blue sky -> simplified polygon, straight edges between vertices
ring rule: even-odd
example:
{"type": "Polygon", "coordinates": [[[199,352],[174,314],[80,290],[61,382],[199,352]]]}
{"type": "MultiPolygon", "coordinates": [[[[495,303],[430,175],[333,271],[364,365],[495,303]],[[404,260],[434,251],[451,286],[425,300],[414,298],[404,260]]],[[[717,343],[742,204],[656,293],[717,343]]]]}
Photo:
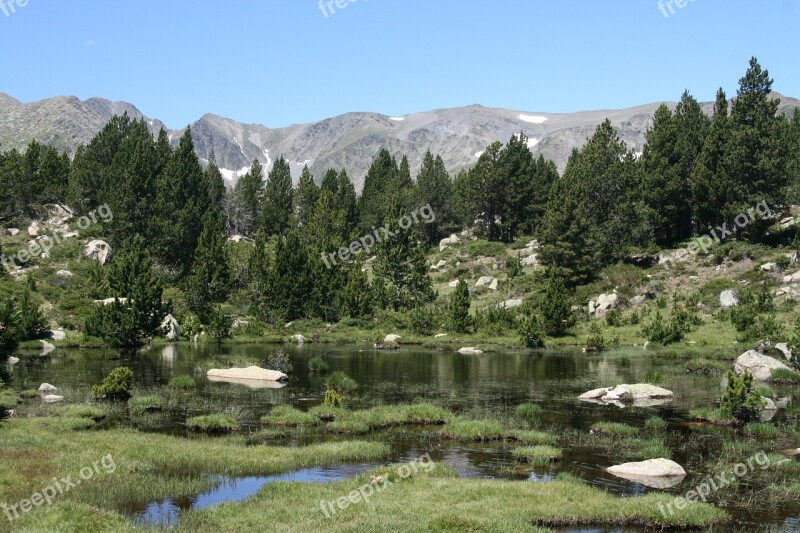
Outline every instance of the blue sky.
{"type": "Polygon", "coordinates": [[[274,127],[317,120],[351,111],[371,111],[392,115],[473,104],[527,111],[555,112],[626,107],[656,101],[677,99],[686,87],[700,100],[710,100],[720,85],[732,94],[752,55],[757,56],[776,81],[776,91],[800,98],[800,70],[797,59],[799,2],[792,0],[688,0],[665,18],[656,0],[485,0],[348,0],[346,7],[321,10],[317,0],[193,0],[81,1],[30,0],[7,17],[0,7],[0,90],[26,102],[57,95],[96,96],[127,101],[173,128],[183,127],[207,112],[274,127]]]}

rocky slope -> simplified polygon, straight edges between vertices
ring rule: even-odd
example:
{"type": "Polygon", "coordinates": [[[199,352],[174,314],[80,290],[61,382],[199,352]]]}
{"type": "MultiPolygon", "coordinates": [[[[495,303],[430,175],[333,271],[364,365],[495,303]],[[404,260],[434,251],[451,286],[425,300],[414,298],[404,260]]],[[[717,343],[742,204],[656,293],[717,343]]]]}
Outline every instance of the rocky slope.
{"type": "MultiPolygon", "coordinates": [[[[198,156],[206,161],[213,150],[226,178],[232,183],[247,171],[252,160],[259,159],[267,168],[281,154],[291,162],[295,179],[306,163],[320,180],[327,167],[345,168],[359,191],[369,165],[380,148],[385,147],[395,154],[408,154],[412,170],[415,174],[427,149],[440,154],[451,172],[473,165],[486,145],[497,140],[505,142],[514,134],[523,131],[528,137],[531,150],[555,161],[562,170],[573,148],[581,146],[599,123],[608,117],[620,133],[620,137],[635,151],[641,151],[645,133],[659,102],[626,109],[589,111],[573,113],[535,113],[485,107],[478,105],[416,113],[400,117],[391,117],[373,113],[350,113],[316,122],[273,129],[257,124],[246,124],[214,115],[207,114],[191,125],[198,156]]],[[[57,97],[30,103],[22,103],[0,92],[0,147],[22,149],[33,139],[73,153],[80,144],[88,142],[114,114],[126,112],[134,118],[146,118],[154,134],[165,125],[161,121],[145,117],[134,105],[95,98],[83,101],[71,96],[57,97]]],[[[800,100],[782,97],[781,111],[789,113],[800,106],[800,100]]],[[[183,130],[168,130],[172,142],[176,145],[183,130]]],[[[710,113],[713,105],[707,102],[703,108],[710,113]]]]}

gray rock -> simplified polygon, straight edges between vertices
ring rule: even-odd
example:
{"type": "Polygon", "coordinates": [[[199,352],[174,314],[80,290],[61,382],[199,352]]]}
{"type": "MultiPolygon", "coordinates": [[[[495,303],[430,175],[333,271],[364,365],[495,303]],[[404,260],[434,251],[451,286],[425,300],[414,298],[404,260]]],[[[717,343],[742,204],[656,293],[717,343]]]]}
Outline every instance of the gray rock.
{"type": "Polygon", "coordinates": [[[48,383],[43,383],[38,387],[38,392],[42,393],[43,392],[53,392],[58,390],[56,387],[48,383]]]}
{"type": "Polygon", "coordinates": [[[778,360],[760,353],[755,350],[749,350],[737,358],[735,365],[735,371],[738,376],[747,371],[751,372],[756,380],[763,381],[770,381],[772,378],[772,372],[777,369],[784,369],[789,370],[788,366],[778,360]]]}
{"type": "Polygon", "coordinates": [[[299,333],[298,333],[293,336],[293,338],[297,343],[301,345],[306,343],[310,341],[309,340],[301,334],[299,333]]]}
{"type": "Polygon", "coordinates": [[[101,240],[93,240],[86,245],[83,252],[84,256],[90,259],[98,261],[101,265],[105,265],[110,261],[112,250],[109,244],[101,240]]]}
{"type": "Polygon", "coordinates": [[[54,330],[50,331],[50,336],[52,340],[57,341],[62,341],[66,340],[66,333],[62,330],[58,329],[60,330],[54,330]]]}
{"type": "Polygon", "coordinates": [[[734,290],[729,289],[721,292],[719,298],[720,306],[723,308],[729,308],[738,305],[739,301],[737,294],[734,290]]]}
{"type": "Polygon", "coordinates": [[[481,350],[477,349],[474,347],[464,347],[460,349],[459,348],[458,353],[464,355],[479,355],[485,353],[481,350]]]}
{"type": "Polygon", "coordinates": [[[172,340],[179,340],[182,332],[179,324],[177,320],[169,313],[163,320],[161,324],[161,328],[164,333],[165,338],[172,340]]]}
{"type": "Polygon", "coordinates": [[[686,476],[686,472],[681,465],[668,459],[648,459],[650,460],[633,463],[625,463],[607,468],[606,471],[610,474],[621,477],[626,477],[630,476],[642,478],[681,478],[686,476]]]}
{"type": "Polygon", "coordinates": [[[384,339],[383,343],[386,344],[396,344],[400,341],[401,337],[401,336],[394,334],[387,334],[384,339]]]}
{"type": "Polygon", "coordinates": [[[56,274],[57,277],[64,279],[68,279],[73,277],[73,273],[67,270],[59,270],[56,274]]]}
{"type": "Polygon", "coordinates": [[[609,294],[603,294],[598,297],[595,310],[595,314],[597,317],[601,317],[609,311],[613,309],[617,308],[620,302],[619,296],[615,293],[611,293],[609,294]]]}
{"type": "Polygon", "coordinates": [[[776,350],[783,354],[784,357],[788,360],[792,360],[793,356],[792,352],[787,343],[778,343],[774,346],[776,350]]]}
{"type": "Polygon", "coordinates": [[[12,356],[10,356],[9,358],[8,356],[7,362],[9,365],[13,365],[19,363],[20,359],[16,357],[12,356]]]}
{"type": "Polygon", "coordinates": [[[440,241],[439,245],[440,251],[442,251],[451,245],[457,244],[461,242],[457,234],[453,234],[449,237],[445,238],[440,241]]]}
{"type": "Polygon", "coordinates": [[[506,300],[498,304],[498,308],[503,309],[512,309],[521,306],[523,303],[523,298],[521,297],[506,300]]]}

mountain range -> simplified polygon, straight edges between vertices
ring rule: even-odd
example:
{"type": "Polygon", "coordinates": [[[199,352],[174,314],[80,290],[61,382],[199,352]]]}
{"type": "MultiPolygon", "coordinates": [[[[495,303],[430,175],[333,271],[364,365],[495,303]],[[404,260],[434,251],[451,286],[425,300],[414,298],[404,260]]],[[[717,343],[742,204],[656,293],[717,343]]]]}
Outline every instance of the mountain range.
{"type": "MultiPolygon", "coordinates": [[[[414,176],[427,150],[440,154],[449,170],[454,173],[475,163],[485,147],[495,141],[507,142],[513,134],[524,132],[533,155],[554,160],[562,171],[574,147],[581,147],[599,124],[608,117],[630,149],[640,153],[654,113],[661,101],[625,109],[554,113],[518,111],[474,105],[415,113],[403,116],[389,116],[367,112],[353,112],[311,123],[272,128],[257,124],[247,124],[208,113],[190,125],[198,158],[206,163],[212,150],[229,185],[248,171],[252,161],[257,158],[267,169],[282,154],[290,163],[295,181],[306,164],[319,181],[327,168],[345,168],[359,192],[370,163],[383,146],[396,156],[407,155],[414,176]]],[[[132,118],[145,119],[154,135],[163,127],[175,146],[185,130],[170,129],[158,119],[144,116],[133,104],[97,98],[82,100],[73,96],[62,96],[26,103],[0,92],[0,150],[15,148],[21,150],[33,139],[73,154],[79,145],[88,143],[113,116],[127,112],[132,118]]],[[[780,112],[789,113],[800,107],[800,100],[775,94],[781,101],[780,112]]],[[[710,114],[714,103],[702,103],[704,110],[710,114]]],[[[674,109],[675,102],[664,102],[674,109]]]]}

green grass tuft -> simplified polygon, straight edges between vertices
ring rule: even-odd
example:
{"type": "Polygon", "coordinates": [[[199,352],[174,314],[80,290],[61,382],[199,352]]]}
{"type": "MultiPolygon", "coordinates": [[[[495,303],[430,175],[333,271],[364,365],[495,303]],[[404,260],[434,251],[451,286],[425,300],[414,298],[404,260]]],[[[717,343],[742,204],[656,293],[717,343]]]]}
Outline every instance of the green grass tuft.
{"type": "Polygon", "coordinates": [[[533,465],[546,465],[560,460],[563,456],[562,450],[548,445],[539,445],[535,446],[529,446],[514,448],[511,454],[515,457],[533,465]]]}
{"type": "Polygon", "coordinates": [[[199,416],[189,418],[186,422],[187,426],[190,430],[210,433],[225,433],[235,431],[239,428],[238,424],[230,415],[216,414],[199,416]]]}

